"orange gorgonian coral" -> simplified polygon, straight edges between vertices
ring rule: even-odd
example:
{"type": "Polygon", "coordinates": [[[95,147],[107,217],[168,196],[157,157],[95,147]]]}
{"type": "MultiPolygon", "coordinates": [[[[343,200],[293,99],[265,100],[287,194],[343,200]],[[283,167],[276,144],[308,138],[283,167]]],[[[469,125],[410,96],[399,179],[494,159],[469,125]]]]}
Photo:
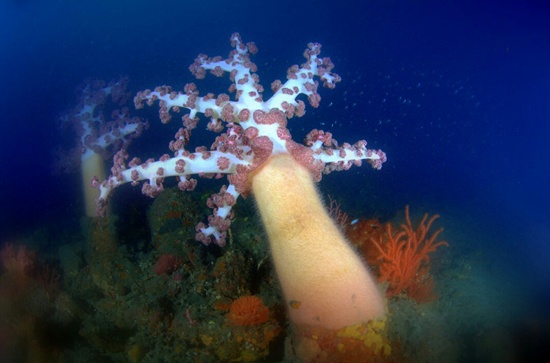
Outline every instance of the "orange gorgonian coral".
{"type": "Polygon", "coordinates": [[[232,302],[227,317],[228,322],[232,325],[243,326],[250,326],[263,324],[269,320],[269,309],[264,304],[261,298],[254,296],[242,296],[232,302]]]}
{"type": "Polygon", "coordinates": [[[432,292],[433,280],[429,273],[430,265],[429,254],[435,251],[441,245],[449,246],[447,242],[435,242],[438,236],[443,231],[443,227],[428,235],[432,224],[440,215],[434,215],[428,219],[428,214],[424,215],[416,230],[412,225],[409,213],[409,205],[405,209],[406,222],[399,230],[395,231],[389,222],[386,226],[385,233],[381,233],[377,239],[371,238],[372,243],[379,253],[377,261],[379,272],[379,281],[388,283],[387,297],[391,297],[404,292],[419,303],[434,299],[432,292]]]}

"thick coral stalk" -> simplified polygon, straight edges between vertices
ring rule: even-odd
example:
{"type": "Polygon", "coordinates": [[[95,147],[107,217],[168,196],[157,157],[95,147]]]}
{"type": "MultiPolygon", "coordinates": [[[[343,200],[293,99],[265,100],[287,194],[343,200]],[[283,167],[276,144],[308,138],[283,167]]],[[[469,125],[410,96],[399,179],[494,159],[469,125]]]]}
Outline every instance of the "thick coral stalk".
{"type": "MultiPolygon", "coordinates": [[[[310,171],[303,167],[290,154],[282,154],[271,158],[257,171],[252,175],[252,188],[270,243],[271,254],[287,305],[291,321],[296,329],[295,350],[302,361],[316,361],[312,357],[321,356],[323,348],[308,334],[312,328],[322,328],[318,332],[324,331],[323,336],[333,334],[340,329],[362,324],[383,317],[385,312],[384,302],[377,285],[364,264],[353,250],[329,215],[318,194],[310,171]]],[[[319,334],[314,334],[320,339],[319,334]]]]}
{"type": "Polygon", "coordinates": [[[337,329],[376,318],[384,315],[384,304],[377,287],[361,260],[353,251],[326,211],[318,195],[309,171],[302,167],[289,155],[284,154],[273,158],[261,169],[254,176],[252,187],[270,242],[271,252],[290,312],[291,319],[295,324],[319,325],[332,329],[337,329]]]}

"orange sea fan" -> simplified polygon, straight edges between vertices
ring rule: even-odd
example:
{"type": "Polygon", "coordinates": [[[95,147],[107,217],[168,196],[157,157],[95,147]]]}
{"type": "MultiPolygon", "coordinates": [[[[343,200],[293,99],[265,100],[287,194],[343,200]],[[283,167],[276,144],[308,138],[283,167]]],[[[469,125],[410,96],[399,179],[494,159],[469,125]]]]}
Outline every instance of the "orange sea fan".
{"type": "Polygon", "coordinates": [[[447,242],[435,242],[443,228],[427,236],[432,224],[440,215],[433,215],[428,221],[428,214],[424,215],[417,229],[413,228],[409,213],[409,206],[405,207],[406,224],[402,224],[400,230],[394,231],[390,222],[386,226],[386,231],[376,239],[371,238],[372,245],[378,250],[379,255],[377,263],[380,275],[378,279],[382,282],[387,281],[389,285],[387,295],[389,297],[405,292],[419,303],[433,299],[432,291],[433,281],[429,273],[429,254],[435,251],[441,245],[449,246],[447,242]]]}
{"type": "Polygon", "coordinates": [[[29,250],[26,246],[22,245],[18,246],[10,243],[5,243],[0,251],[0,267],[3,267],[6,272],[15,275],[22,277],[25,276],[30,276],[33,270],[36,266],[37,258],[35,252],[29,250]]]}
{"type": "Polygon", "coordinates": [[[227,320],[231,325],[244,326],[251,326],[263,324],[269,320],[269,309],[264,304],[261,298],[254,296],[242,296],[232,302],[227,315],[227,320]]]}

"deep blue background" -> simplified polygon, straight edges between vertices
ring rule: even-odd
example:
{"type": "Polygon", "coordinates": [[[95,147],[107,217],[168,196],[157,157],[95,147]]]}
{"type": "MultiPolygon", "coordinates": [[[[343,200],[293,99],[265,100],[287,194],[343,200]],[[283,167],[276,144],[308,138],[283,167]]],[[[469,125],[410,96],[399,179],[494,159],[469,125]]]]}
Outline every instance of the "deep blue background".
{"type": "MultiPolygon", "coordinates": [[[[168,83],[177,89],[194,80],[186,69],[198,53],[226,56],[230,48],[228,39],[232,32],[239,31],[245,41],[254,41],[261,51],[252,59],[258,64],[261,81],[267,89],[273,79],[285,77],[287,67],[303,60],[301,53],[310,40],[323,43],[323,55],[331,57],[343,79],[335,90],[321,90],[322,102],[317,110],[307,109],[306,117],[290,121],[297,140],[313,127],[330,129],[339,141],[369,140],[369,146],[385,150],[390,158],[379,173],[366,167],[328,176],[322,186],[339,196],[351,211],[363,210],[365,215],[378,211],[401,211],[404,205],[425,206],[431,213],[447,211],[493,236],[486,243],[516,256],[518,263],[531,266],[527,279],[539,282],[543,288],[550,285],[550,189],[550,12],[546,1],[302,1],[277,0],[272,2],[232,1],[101,1],[85,2],[56,0],[48,1],[0,1],[0,242],[17,238],[46,223],[77,224],[81,213],[79,177],[52,174],[52,151],[63,141],[56,126],[58,116],[75,104],[75,89],[85,78],[114,79],[127,74],[132,92],[168,83]]],[[[129,152],[144,157],[162,155],[177,125],[161,126],[153,108],[135,113],[150,120],[154,126],[133,145],[129,152]]],[[[201,89],[205,92],[225,93],[226,83],[222,89],[201,89]]]]}

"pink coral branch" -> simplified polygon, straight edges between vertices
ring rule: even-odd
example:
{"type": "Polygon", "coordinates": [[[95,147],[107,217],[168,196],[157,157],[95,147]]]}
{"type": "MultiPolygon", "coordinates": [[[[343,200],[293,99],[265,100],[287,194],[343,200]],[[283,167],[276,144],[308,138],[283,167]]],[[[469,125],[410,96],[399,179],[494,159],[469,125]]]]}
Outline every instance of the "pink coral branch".
{"type": "Polygon", "coordinates": [[[105,157],[110,156],[109,149],[118,150],[125,148],[133,138],[138,137],[148,124],[136,117],[130,117],[128,108],[122,106],[128,99],[126,88],[128,81],[125,77],[107,84],[101,80],[88,81],[79,87],[79,101],[77,106],[61,118],[63,124],[71,124],[77,131],[79,138],[79,147],[82,161],[86,159],[92,154],[100,154],[105,157]],[[113,105],[122,107],[113,111],[109,122],[107,118],[104,114],[104,107],[108,102],[109,96],[113,105]]]}
{"type": "Polygon", "coordinates": [[[232,214],[231,208],[241,193],[245,196],[250,193],[249,175],[272,156],[285,153],[291,155],[302,165],[310,169],[315,179],[320,181],[322,174],[337,170],[346,170],[366,159],[377,170],[387,158],[382,151],[366,149],[366,141],[360,141],[352,145],[345,143],[339,146],[330,133],[315,129],[306,137],[305,145],[294,142],[287,126],[288,118],[304,116],[306,104],[298,97],[305,96],[313,108],[319,105],[318,78],[327,88],[334,88],[340,77],[332,71],[333,65],[329,58],[319,58],[321,44],[311,42],[303,54],[307,61],[300,66],[294,65],[288,69],[286,83],[276,79],[272,84],[273,95],[267,100],[263,100],[263,87],[259,82],[256,65],[250,61],[250,56],[258,51],[254,43],[243,43],[239,34],[235,33],[230,38],[233,49],[225,59],[200,54],[189,68],[196,78],[203,79],[207,71],[219,77],[227,72],[232,83],[229,89],[234,95],[206,93],[201,96],[193,83],[187,84],[182,92],[177,92],[167,85],[140,92],[134,98],[135,108],[142,108],[145,103],[151,106],[158,101],[160,107],[159,116],[163,123],[170,122],[174,114],[186,109],[190,112],[182,117],[182,126],[168,146],[174,154],[162,156],[159,160],[149,160],[144,163],[135,159],[126,164],[128,156],[124,150],[115,155],[112,176],[103,182],[95,181],[100,190],[98,213],[103,215],[109,196],[115,188],[126,183],[136,184],[145,180],[142,191],[153,198],[163,190],[163,180],[167,177],[178,177],[180,190],[192,190],[197,182],[189,176],[221,176],[227,173],[229,185],[222,187],[220,193],[213,195],[208,204],[214,210],[207,226],[201,222],[197,227],[197,239],[207,244],[215,240],[218,245],[224,245],[232,214]],[[209,148],[199,147],[193,152],[186,149],[192,131],[199,122],[199,113],[209,119],[207,129],[220,134],[209,148]]]}

